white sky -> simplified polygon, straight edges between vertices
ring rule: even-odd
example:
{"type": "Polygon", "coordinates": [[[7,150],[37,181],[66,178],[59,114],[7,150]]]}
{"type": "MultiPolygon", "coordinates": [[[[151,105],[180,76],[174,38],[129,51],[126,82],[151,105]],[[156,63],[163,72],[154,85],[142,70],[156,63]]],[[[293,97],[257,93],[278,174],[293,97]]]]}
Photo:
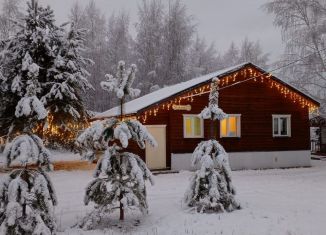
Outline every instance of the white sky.
{"type": "MultiPolygon", "coordinates": [[[[260,7],[269,0],[183,0],[187,7],[189,14],[193,15],[194,21],[197,25],[199,35],[205,37],[210,42],[214,42],[219,51],[227,50],[232,40],[238,44],[247,36],[251,40],[259,40],[265,52],[270,53],[270,63],[277,59],[283,51],[283,47],[281,39],[280,30],[273,26],[273,16],[268,14],[260,7]]],[[[130,14],[131,22],[131,30],[133,30],[137,17],[137,6],[143,0],[95,0],[97,4],[101,9],[105,15],[110,16],[112,12],[117,12],[122,9],[126,10],[130,14]]],[[[41,3],[49,4],[54,9],[57,20],[61,23],[67,20],[71,5],[76,1],[78,1],[83,4],[87,4],[89,0],[38,0],[41,3]]],[[[168,1],[162,0],[163,3],[168,1]]]]}

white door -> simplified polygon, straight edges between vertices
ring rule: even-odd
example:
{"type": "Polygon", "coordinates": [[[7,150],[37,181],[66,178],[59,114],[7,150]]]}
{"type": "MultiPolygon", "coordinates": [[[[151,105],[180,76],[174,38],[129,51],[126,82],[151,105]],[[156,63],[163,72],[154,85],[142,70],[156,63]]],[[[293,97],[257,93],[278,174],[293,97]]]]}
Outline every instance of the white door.
{"type": "Polygon", "coordinates": [[[146,126],[148,130],[152,135],[155,139],[157,141],[158,145],[157,147],[153,147],[148,144],[146,144],[146,163],[150,170],[151,169],[162,169],[166,168],[166,125],[148,125],[146,126]]]}

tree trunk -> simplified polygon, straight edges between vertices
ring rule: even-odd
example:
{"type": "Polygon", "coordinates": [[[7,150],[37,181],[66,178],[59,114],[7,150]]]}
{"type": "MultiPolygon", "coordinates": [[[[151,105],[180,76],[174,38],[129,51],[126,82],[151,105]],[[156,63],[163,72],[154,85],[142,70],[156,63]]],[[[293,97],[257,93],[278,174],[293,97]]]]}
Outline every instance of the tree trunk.
{"type": "MultiPolygon", "coordinates": [[[[119,200],[120,206],[119,204],[120,214],[120,221],[123,221],[124,219],[124,210],[123,205],[121,201],[123,198],[123,192],[120,191],[119,200]]],[[[120,166],[122,161],[122,157],[120,154],[119,160],[119,164],[120,166]]],[[[121,179],[122,174],[120,170],[120,186],[122,183],[122,177],[121,179]]],[[[123,103],[123,102],[124,101],[120,102],[123,103]]],[[[122,121],[122,118],[121,119],[122,121]]]]}
{"type": "Polygon", "coordinates": [[[210,139],[215,139],[214,126],[214,120],[211,119],[210,122],[210,139]]]}
{"type": "Polygon", "coordinates": [[[124,97],[122,97],[120,101],[120,119],[122,122],[123,118],[123,114],[124,116],[123,109],[124,101],[124,97]]]}
{"type": "Polygon", "coordinates": [[[120,220],[123,221],[124,219],[124,213],[123,204],[121,203],[122,195],[120,195],[120,220]]]}

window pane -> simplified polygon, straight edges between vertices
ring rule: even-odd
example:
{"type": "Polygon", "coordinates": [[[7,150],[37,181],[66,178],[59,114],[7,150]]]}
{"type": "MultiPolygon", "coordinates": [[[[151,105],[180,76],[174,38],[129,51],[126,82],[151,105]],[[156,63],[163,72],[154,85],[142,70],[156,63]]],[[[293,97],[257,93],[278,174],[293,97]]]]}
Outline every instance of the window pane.
{"type": "Polygon", "coordinates": [[[233,116],[232,116],[228,118],[229,126],[229,133],[228,133],[230,137],[233,137],[237,136],[237,117],[233,116]]]}
{"type": "Polygon", "coordinates": [[[227,136],[227,119],[223,119],[222,121],[221,119],[220,126],[221,132],[221,136],[225,136],[223,137],[227,136]]]}
{"type": "Polygon", "coordinates": [[[186,136],[192,136],[193,132],[192,127],[192,122],[191,118],[185,118],[185,124],[186,132],[185,130],[186,136]]]}
{"type": "Polygon", "coordinates": [[[278,124],[278,118],[273,118],[273,131],[274,135],[278,135],[279,134],[278,131],[278,126],[279,122],[278,124]]]}
{"type": "Polygon", "coordinates": [[[280,134],[283,135],[287,135],[287,118],[280,118],[281,132],[280,134]]]}
{"type": "Polygon", "coordinates": [[[194,124],[194,135],[197,136],[201,136],[201,119],[197,117],[195,117],[193,118],[194,124]]]}

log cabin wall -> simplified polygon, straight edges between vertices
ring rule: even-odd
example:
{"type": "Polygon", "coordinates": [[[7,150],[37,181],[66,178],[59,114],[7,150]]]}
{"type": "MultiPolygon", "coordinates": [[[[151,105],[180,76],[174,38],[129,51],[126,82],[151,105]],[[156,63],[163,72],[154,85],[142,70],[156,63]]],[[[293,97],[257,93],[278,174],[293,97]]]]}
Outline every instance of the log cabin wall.
{"type": "MultiPolygon", "coordinates": [[[[309,112],[308,107],[303,108],[299,103],[295,103],[277,90],[270,88],[268,84],[252,80],[220,90],[219,105],[227,114],[241,114],[241,137],[220,138],[218,121],[214,122],[215,135],[217,140],[223,145],[227,152],[266,151],[310,150],[309,112]],[[273,137],[272,130],[272,114],[291,114],[291,137],[273,137]]],[[[199,142],[210,137],[210,120],[204,120],[204,138],[183,138],[183,114],[198,114],[208,103],[208,94],[194,97],[194,102],[184,102],[181,104],[191,104],[191,111],[161,110],[155,116],[151,116],[146,119],[145,125],[158,125],[163,124],[167,125],[166,133],[167,153],[167,166],[171,167],[171,153],[192,153],[199,142]]],[[[137,151],[141,156],[145,156],[145,150],[137,151]]],[[[146,110],[146,109],[137,114],[142,115],[146,110]]],[[[239,79],[246,79],[245,76],[239,79]]]]}

